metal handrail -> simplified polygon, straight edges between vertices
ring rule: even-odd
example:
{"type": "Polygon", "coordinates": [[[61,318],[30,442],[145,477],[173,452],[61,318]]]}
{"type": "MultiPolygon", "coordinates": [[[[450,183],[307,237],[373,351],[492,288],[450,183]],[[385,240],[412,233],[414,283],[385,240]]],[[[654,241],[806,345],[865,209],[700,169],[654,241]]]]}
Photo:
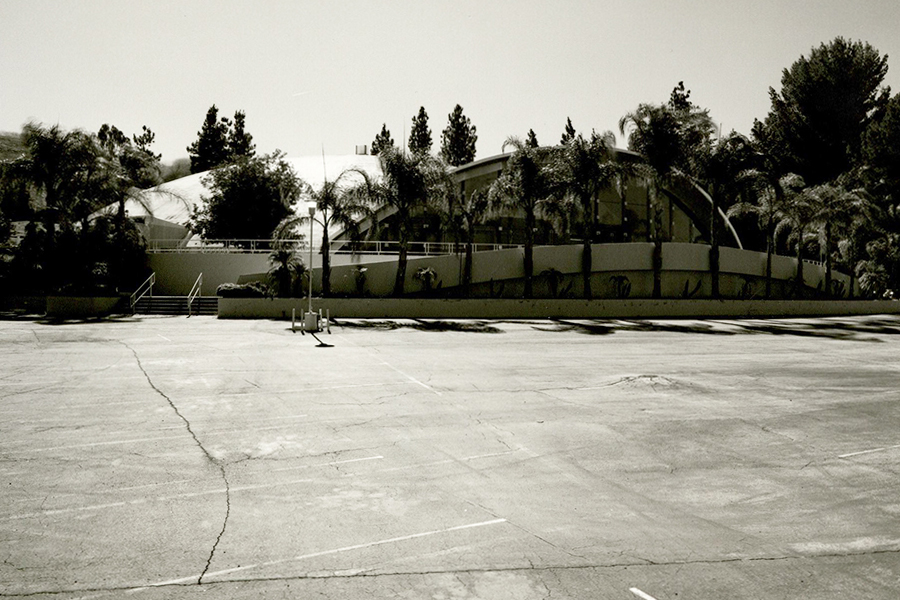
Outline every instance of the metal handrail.
{"type": "Polygon", "coordinates": [[[191,305],[193,300],[198,296],[202,296],[201,292],[202,288],[202,272],[201,272],[194,284],[188,296],[187,301],[188,317],[192,316],[191,315],[191,305]]]}
{"type": "MultiPolygon", "coordinates": [[[[224,239],[220,240],[210,240],[179,247],[176,240],[152,240],[148,246],[147,253],[240,253],[263,254],[272,252],[275,241],[270,239],[224,239]]],[[[395,240],[371,240],[355,242],[343,239],[330,240],[330,251],[334,254],[374,255],[397,254],[399,250],[399,242],[395,240]]],[[[450,255],[464,252],[465,243],[409,241],[407,252],[411,255],[450,255]]],[[[479,252],[522,248],[523,244],[475,243],[472,250],[479,252]]],[[[292,243],[298,251],[306,251],[309,247],[307,240],[279,240],[279,243],[292,243]]],[[[320,248],[313,248],[315,252],[320,253],[320,248]]]]}
{"type": "Polygon", "coordinates": [[[152,288],[155,283],[155,272],[152,272],[150,276],[144,281],[130,297],[130,307],[132,314],[134,313],[135,305],[142,298],[149,293],[152,298],[152,288]],[[143,290],[144,286],[148,289],[143,290]]]}

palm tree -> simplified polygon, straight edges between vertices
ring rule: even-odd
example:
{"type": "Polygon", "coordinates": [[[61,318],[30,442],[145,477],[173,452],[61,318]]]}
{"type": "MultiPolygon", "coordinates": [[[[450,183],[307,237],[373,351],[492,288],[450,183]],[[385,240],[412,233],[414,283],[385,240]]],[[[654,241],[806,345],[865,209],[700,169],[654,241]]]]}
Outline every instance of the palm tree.
{"type": "Polygon", "coordinates": [[[477,224],[481,222],[487,212],[489,204],[487,190],[479,189],[464,197],[457,205],[459,218],[461,222],[461,228],[465,237],[465,254],[462,283],[463,293],[467,298],[471,295],[471,291],[475,229],[477,224]]]}
{"type": "MultiPolygon", "coordinates": [[[[348,169],[343,171],[332,181],[326,179],[320,188],[314,191],[308,184],[302,183],[301,194],[306,194],[315,205],[317,213],[314,219],[322,228],[322,295],[326,297],[331,294],[330,279],[331,270],[330,263],[330,229],[339,226],[350,233],[355,238],[358,234],[358,223],[369,214],[369,207],[366,198],[354,193],[353,187],[347,187],[346,180],[362,172],[357,169],[348,169]]],[[[282,240],[291,237],[295,237],[295,231],[301,225],[307,222],[310,217],[294,214],[281,221],[276,229],[275,237],[282,240]]]]}
{"type": "Polygon", "coordinates": [[[611,132],[598,133],[592,132],[590,139],[586,139],[580,134],[554,150],[552,163],[554,195],[572,197],[580,207],[581,215],[582,258],[581,265],[584,297],[589,300],[592,296],[591,286],[592,262],[592,244],[596,228],[596,210],[598,197],[601,191],[615,187],[619,180],[622,170],[615,156],[615,138],[611,132]]]}
{"type": "Polygon", "coordinates": [[[869,295],[893,294],[900,286],[900,205],[888,197],[881,202],[882,206],[872,206],[874,218],[869,225],[875,231],[865,245],[866,259],[859,262],[857,266],[860,285],[869,295]]]}
{"type": "Polygon", "coordinates": [[[642,155],[652,174],[648,181],[648,221],[650,236],[654,244],[653,261],[654,282],[653,287],[653,298],[661,298],[661,278],[663,234],[661,223],[662,214],[659,199],[662,189],[673,182],[681,180],[702,191],[702,187],[697,186],[698,162],[706,145],[710,143],[715,126],[707,111],[695,109],[690,103],[687,107],[675,106],[671,103],[664,105],[640,104],[636,110],[625,115],[619,120],[619,128],[622,135],[628,134],[628,148],[642,155]]]}
{"type": "Polygon", "coordinates": [[[636,110],[623,116],[619,122],[619,130],[624,136],[628,130],[628,147],[643,156],[651,175],[648,179],[648,205],[647,216],[649,236],[654,245],[652,262],[653,268],[653,298],[661,298],[661,279],[663,234],[661,230],[661,207],[659,201],[659,196],[664,185],[672,177],[681,154],[681,144],[679,136],[679,125],[675,112],[662,105],[641,104],[636,110]]]}
{"type": "Polygon", "coordinates": [[[796,279],[796,288],[798,293],[802,293],[804,285],[803,264],[803,246],[807,239],[807,234],[816,214],[816,206],[806,188],[805,182],[801,176],[794,174],[790,174],[783,177],[779,182],[784,193],[784,204],[779,214],[779,221],[776,225],[774,234],[777,240],[778,235],[784,231],[788,231],[788,242],[794,241],[796,245],[796,258],[797,262],[796,279]]]}
{"type": "Polygon", "coordinates": [[[746,185],[754,197],[755,202],[740,201],[731,206],[728,210],[728,217],[751,215],[756,217],[759,228],[765,233],[766,243],[765,299],[771,298],[772,276],[772,261],[775,250],[775,232],[776,226],[784,210],[784,189],[778,179],[772,180],[762,172],[757,170],[746,170],[739,176],[738,180],[746,185]]]}
{"type": "Polygon", "coordinates": [[[296,245],[291,241],[277,238],[268,257],[271,267],[267,274],[277,291],[277,295],[281,297],[289,297],[293,290],[292,279],[296,273],[303,272],[303,261],[298,255],[296,245]]]}
{"type": "Polygon", "coordinates": [[[497,212],[504,209],[521,210],[524,214],[524,232],[525,236],[524,253],[524,297],[530,299],[533,295],[533,279],[534,263],[533,259],[534,233],[537,217],[548,200],[551,194],[548,164],[550,153],[548,148],[534,147],[514,136],[508,138],[503,145],[503,150],[510,146],[514,148],[505,169],[498,179],[494,181],[489,191],[489,201],[492,211],[497,212]]]}
{"type": "Polygon", "coordinates": [[[738,175],[745,169],[752,154],[750,142],[747,138],[740,134],[733,132],[711,144],[700,144],[695,153],[698,173],[693,177],[694,188],[706,197],[711,209],[711,215],[709,224],[710,238],[710,255],[711,295],[715,298],[719,298],[719,256],[720,252],[719,227],[719,219],[723,203],[730,201],[739,194],[738,175]]]}
{"type": "Polygon", "coordinates": [[[844,230],[848,228],[855,215],[866,214],[865,207],[867,203],[866,195],[863,190],[848,190],[840,182],[812,186],[807,192],[815,209],[811,224],[819,230],[819,244],[825,259],[825,291],[826,297],[830,297],[832,293],[832,272],[833,254],[836,249],[834,237],[835,226],[844,230]]]}
{"type": "Polygon", "coordinates": [[[381,149],[378,155],[382,171],[382,177],[375,181],[366,173],[359,171],[363,181],[352,193],[374,207],[388,206],[394,209],[398,230],[398,264],[393,292],[393,296],[402,296],[404,292],[410,239],[413,232],[413,219],[430,205],[450,194],[447,184],[449,180],[445,163],[429,154],[410,154],[393,147],[381,149]]]}

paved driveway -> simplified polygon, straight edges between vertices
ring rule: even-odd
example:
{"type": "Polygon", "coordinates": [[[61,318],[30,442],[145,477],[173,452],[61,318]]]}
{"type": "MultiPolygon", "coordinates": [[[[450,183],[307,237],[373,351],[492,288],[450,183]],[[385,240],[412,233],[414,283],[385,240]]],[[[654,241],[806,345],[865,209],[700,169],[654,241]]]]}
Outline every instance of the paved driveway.
{"type": "Polygon", "coordinates": [[[352,322],[333,327],[325,348],[282,322],[153,317],[131,320],[64,324],[0,321],[0,596],[44,598],[240,598],[633,599],[900,598],[900,319],[893,317],[777,321],[531,322],[352,322]]]}

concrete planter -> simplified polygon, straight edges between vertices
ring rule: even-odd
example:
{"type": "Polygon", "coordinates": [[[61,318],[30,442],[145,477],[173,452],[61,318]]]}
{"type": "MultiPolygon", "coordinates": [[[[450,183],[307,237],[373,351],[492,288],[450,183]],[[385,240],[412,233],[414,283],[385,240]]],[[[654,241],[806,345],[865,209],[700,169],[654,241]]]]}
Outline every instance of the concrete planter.
{"type": "MultiPolygon", "coordinates": [[[[331,299],[313,299],[313,311],[327,311],[335,318],[508,319],[572,318],[625,319],[656,318],[741,318],[839,316],[880,314],[900,314],[900,302],[878,301],[758,300],[684,300],[680,299],[588,300],[424,299],[369,299],[335,298],[331,299]]],[[[308,307],[308,299],[219,298],[218,318],[251,319],[255,318],[290,319],[294,309],[298,320],[308,307]]]]}
{"type": "Polygon", "coordinates": [[[50,318],[89,318],[109,315],[114,311],[121,301],[121,297],[90,297],[68,296],[48,296],[46,304],[46,315],[50,318]]]}

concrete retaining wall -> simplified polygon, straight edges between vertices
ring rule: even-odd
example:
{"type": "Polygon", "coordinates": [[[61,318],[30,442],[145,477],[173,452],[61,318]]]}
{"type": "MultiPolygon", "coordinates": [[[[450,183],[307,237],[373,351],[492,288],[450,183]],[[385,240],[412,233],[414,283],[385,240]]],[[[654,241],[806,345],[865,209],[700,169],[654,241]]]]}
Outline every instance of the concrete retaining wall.
{"type": "MultiPolygon", "coordinates": [[[[739,300],[678,300],[674,299],[598,300],[506,300],[462,299],[458,300],[428,299],[313,299],[313,311],[327,310],[333,318],[513,319],[562,318],[636,319],[641,318],[715,318],[837,316],[881,314],[900,314],[900,302],[885,301],[739,300]]],[[[244,318],[290,319],[294,308],[298,319],[308,306],[306,299],[219,298],[219,318],[244,318]]]]}
{"type": "Polygon", "coordinates": [[[119,305],[122,299],[118,297],[80,297],[58,296],[48,296],[46,300],[46,317],[66,319],[75,318],[89,318],[110,315],[119,305]]]}
{"type": "MultiPolygon", "coordinates": [[[[186,295],[199,274],[203,273],[203,293],[212,294],[219,284],[264,278],[269,266],[267,254],[215,253],[163,253],[150,255],[150,267],[156,272],[157,282],[153,293],[161,295],[186,295]]],[[[627,277],[631,298],[651,296],[653,282],[652,263],[653,243],[629,243],[625,244],[596,244],[592,246],[592,296],[616,298],[614,277],[627,277]]],[[[709,273],[709,245],[665,242],[662,254],[662,295],[666,298],[682,298],[686,287],[694,298],[711,296],[711,277],[709,273]]],[[[330,283],[334,295],[355,295],[357,291],[357,275],[360,269],[365,269],[364,295],[375,297],[391,296],[397,267],[396,257],[334,255],[330,283]]],[[[720,251],[720,291],[724,297],[759,297],[763,294],[766,258],[765,253],[722,247],[720,251]]],[[[476,253],[473,257],[473,285],[487,287],[492,283],[506,282],[501,298],[521,297],[524,274],[524,251],[520,248],[476,253]]],[[[583,297],[583,283],[580,276],[582,247],[578,245],[557,246],[538,246],[534,248],[535,295],[551,297],[543,274],[552,269],[563,277],[560,290],[571,284],[570,297],[583,297]]],[[[423,282],[415,278],[418,269],[428,267],[436,272],[435,284],[446,290],[460,285],[464,267],[464,255],[409,257],[405,282],[406,294],[424,292],[423,282]]],[[[782,282],[792,279],[796,272],[796,260],[790,257],[773,256],[773,280],[782,282]]],[[[804,282],[811,288],[823,287],[824,267],[807,262],[804,266],[804,282]]],[[[836,295],[847,297],[851,281],[846,275],[835,272],[832,277],[840,289],[836,295]]],[[[313,285],[314,289],[321,289],[320,256],[314,255],[313,285]]]]}

